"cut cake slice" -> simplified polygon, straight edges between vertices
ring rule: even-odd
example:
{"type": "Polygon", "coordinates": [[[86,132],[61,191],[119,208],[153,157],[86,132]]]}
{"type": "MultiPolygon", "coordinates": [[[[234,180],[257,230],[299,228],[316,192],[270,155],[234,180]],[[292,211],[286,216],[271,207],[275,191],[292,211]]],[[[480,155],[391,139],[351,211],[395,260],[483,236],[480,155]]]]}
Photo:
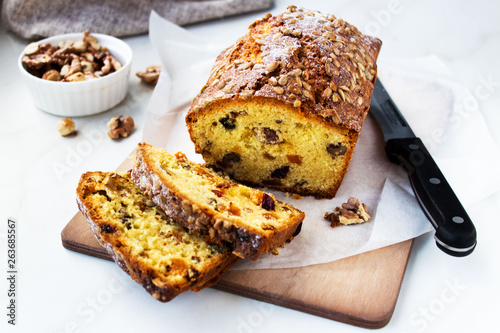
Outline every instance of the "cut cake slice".
{"type": "Polygon", "coordinates": [[[96,237],[119,266],[141,285],[156,299],[163,302],[169,301],[181,293],[190,289],[197,291],[215,284],[237,259],[227,247],[215,245],[210,245],[205,242],[204,237],[190,233],[169,217],[146,196],[140,190],[130,178],[129,174],[94,172],[86,172],[81,178],[77,188],[77,202],[81,211],[86,218],[96,237]]]}
{"type": "Polygon", "coordinates": [[[285,203],[276,200],[273,195],[234,182],[210,169],[189,161],[184,154],[178,153],[174,156],[162,149],[145,143],[139,143],[136,154],[136,164],[132,171],[132,178],[141,189],[170,216],[187,228],[195,232],[206,236],[208,242],[218,244],[230,244],[234,254],[242,258],[255,260],[262,254],[284,245],[286,241],[293,238],[305,216],[303,212],[285,203]]]}

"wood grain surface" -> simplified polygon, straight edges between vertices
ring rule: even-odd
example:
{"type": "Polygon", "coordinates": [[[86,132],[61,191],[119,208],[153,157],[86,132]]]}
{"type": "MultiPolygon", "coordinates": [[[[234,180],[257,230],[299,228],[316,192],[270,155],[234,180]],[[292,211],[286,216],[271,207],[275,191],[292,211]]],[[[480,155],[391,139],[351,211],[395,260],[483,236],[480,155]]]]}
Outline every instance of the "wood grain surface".
{"type": "MultiPolygon", "coordinates": [[[[395,307],[411,250],[413,239],[404,242],[329,263],[302,267],[281,269],[241,270],[229,270],[213,288],[323,317],[357,326],[374,329],[383,327],[390,321],[395,307]]],[[[106,251],[95,238],[83,215],[78,211],[61,232],[62,243],[65,248],[81,253],[103,259],[112,260],[106,251]]],[[[116,171],[127,171],[132,164],[132,159],[128,157],[116,171]]]]}

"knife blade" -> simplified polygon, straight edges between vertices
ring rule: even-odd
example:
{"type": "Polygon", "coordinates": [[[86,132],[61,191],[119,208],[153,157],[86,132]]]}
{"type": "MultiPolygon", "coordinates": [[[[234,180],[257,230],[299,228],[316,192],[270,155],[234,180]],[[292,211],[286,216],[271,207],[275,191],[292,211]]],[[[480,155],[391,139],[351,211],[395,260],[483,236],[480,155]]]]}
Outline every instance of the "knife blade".
{"type": "Polygon", "coordinates": [[[470,218],[449,184],[423,143],[421,139],[415,136],[409,125],[379,79],[377,79],[371,101],[370,110],[381,127],[386,145],[385,150],[391,162],[402,165],[407,172],[418,203],[436,231],[434,236],[437,246],[446,253],[453,256],[462,257],[469,255],[475,249],[477,242],[476,230],[470,218]]]}

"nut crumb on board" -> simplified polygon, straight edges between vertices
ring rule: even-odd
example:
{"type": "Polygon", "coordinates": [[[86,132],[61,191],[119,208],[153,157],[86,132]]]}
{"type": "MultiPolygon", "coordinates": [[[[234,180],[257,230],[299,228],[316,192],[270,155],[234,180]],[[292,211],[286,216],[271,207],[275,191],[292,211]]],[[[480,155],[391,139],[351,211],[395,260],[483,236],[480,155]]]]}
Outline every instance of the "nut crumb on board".
{"type": "Polygon", "coordinates": [[[335,211],[331,213],[325,213],[324,219],[330,222],[330,226],[334,227],[342,225],[358,224],[368,222],[371,217],[368,212],[367,207],[364,203],[362,203],[357,199],[351,196],[346,203],[342,203],[342,207],[336,207],[335,211]]]}

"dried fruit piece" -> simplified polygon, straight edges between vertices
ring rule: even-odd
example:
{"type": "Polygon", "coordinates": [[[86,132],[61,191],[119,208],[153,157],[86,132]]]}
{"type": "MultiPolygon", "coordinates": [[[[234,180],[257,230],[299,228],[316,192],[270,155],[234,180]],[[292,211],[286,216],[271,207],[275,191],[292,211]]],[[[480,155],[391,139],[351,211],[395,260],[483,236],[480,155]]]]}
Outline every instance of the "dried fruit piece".
{"type": "Polygon", "coordinates": [[[271,177],[273,178],[284,179],[287,175],[289,171],[290,167],[291,166],[283,166],[283,167],[276,169],[271,173],[271,177]]]}
{"type": "Polygon", "coordinates": [[[216,163],[221,167],[225,169],[230,168],[231,168],[234,163],[237,163],[241,161],[241,155],[235,152],[231,152],[226,154],[225,154],[222,159],[222,161],[216,163]]]}
{"type": "Polygon", "coordinates": [[[263,193],[262,201],[261,205],[263,209],[265,209],[269,211],[275,210],[275,205],[274,200],[272,197],[265,193],[263,193]]]}
{"type": "MultiPolygon", "coordinates": [[[[232,187],[231,186],[231,184],[227,182],[224,182],[217,184],[216,187],[219,188],[223,189],[228,188],[232,187]]],[[[211,174],[207,173],[204,171],[203,171],[206,175],[210,175],[211,177],[211,174]]],[[[200,169],[199,171],[201,171],[200,169]]]]}
{"type": "Polygon", "coordinates": [[[252,190],[252,191],[250,194],[250,198],[252,202],[256,205],[260,205],[262,204],[263,196],[263,192],[256,190],[252,190]]]}
{"type": "Polygon", "coordinates": [[[302,157],[299,155],[286,155],[287,160],[291,163],[298,164],[296,165],[301,165],[302,163],[302,157]]]}
{"type": "Polygon", "coordinates": [[[115,227],[111,225],[107,224],[103,224],[101,227],[102,232],[107,233],[115,233],[117,231],[115,227]]]}
{"type": "MultiPolygon", "coordinates": [[[[274,213],[263,213],[262,215],[265,219],[270,220],[277,220],[278,218],[276,214],[274,213]]],[[[273,230],[277,229],[275,227],[271,225],[263,224],[262,227],[265,230],[273,230]]]]}
{"type": "Polygon", "coordinates": [[[336,143],[338,144],[330,144],[327,146],[327,150],[330,155],[334,158],[337,156],[340,156],[345,154],[348,148],[340,143],[336,143]]]}
{"type": "Polygon", "coordinates": [[[270,144],[272,145],[281,143],[282,141],[279,136],[277,131],[267,127],[258,127],[260,128],[255,128],[253,129],[254,133],[255,136],[258,141],[265,144],[270,144]]]}
{"type": "Polygon", "coordinates": [[[241,216],[241,209],[232,202],[230,202],[229,209],[228,211],[233,215],[237,216],[241,216]]]}
{"type": "Polygon", "coordinates": [[[230,117],[231,116],[227,116],[222,118],[218,121],[224,126],[225,129],[230,130],[235,129],[236,127],[236,121],[235,119],[230,117]]]}
{"type": "Polygon", "coordinates": [[[240,155],[238,153],[234,152],[231,152],[227,154],[223,157],[223,162],[226,163],[235,163],[240,161],[241,159],[240,155]]]}
{"type": "Polygon", "coordinates": [[[223,195],[223,193],[219,190],[214,190],[216,189],[212,190],[211,190],[217,197],[221,198],[223,195]]]}
{"type": "Polygon", "coordinates": [[[63,136],[67,136],[73,133],[74,133],[75,128],[75,124],[73,120],[70,118],[65,118],[58,121],[57,125],[57,129],[59,133],[63,136]]]}

